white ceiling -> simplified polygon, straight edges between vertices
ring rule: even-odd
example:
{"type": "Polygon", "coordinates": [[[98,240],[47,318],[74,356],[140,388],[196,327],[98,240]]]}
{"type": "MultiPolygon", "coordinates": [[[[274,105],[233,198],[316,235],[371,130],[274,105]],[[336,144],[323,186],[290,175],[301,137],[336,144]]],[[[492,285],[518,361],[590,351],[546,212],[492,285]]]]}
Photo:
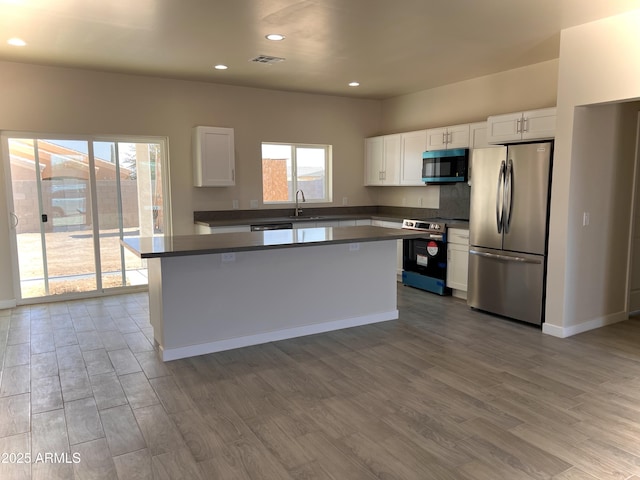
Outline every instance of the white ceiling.
{"type": "Polygon", "coordinates": [[[559,33],[561,29],[639,8],[640,0],[0,0],[0,60],[75,67],[276,89],[381,99],[421,90],[557,58],[559,50],[559,33]],[[252,63],[248,60],[260,54],[287,58],[284,62],[268,65],[252,63]],[[29,46],[19,48],[6,45],[9,37],[21,37],[29,46]],[[282,43],[269,42],[264,37],[268,32],[287,35],[282,43]],[[228,71],[216,71],[211,67],[219,63],[228,64],[228,71]],[[355,79],[362,84],[352,89],[346,85],[355,79]]]}

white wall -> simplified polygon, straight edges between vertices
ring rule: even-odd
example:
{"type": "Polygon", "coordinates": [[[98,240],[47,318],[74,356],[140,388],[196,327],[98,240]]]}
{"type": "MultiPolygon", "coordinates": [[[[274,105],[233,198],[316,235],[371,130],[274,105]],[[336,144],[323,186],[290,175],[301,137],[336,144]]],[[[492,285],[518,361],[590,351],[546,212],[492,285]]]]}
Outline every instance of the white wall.
{"type": "MultiPolygon", "coordinates": [[[[640,10],[563,30],[561,40],[558,91],[558,114],[552,188],[546,314],[545,332],[565,336],[623,319],[625,312],[615,291],[627,289],[619,264],[610,265],[593,258],[605,248],[623,247],[612,238],[616,235],[628,236],[629,210],[623,207],[624,202],[631,203],[627,180],[623,176],[629,172],[628,151],[615,144],[615,138],[630,131],[628,123],[634,114],[625,107],[593,109],[577,109],[583,106],[640,99],[640,10]],[[590,227],[581,226],[584,211],[591,211],[590,227]],[[605,267],[606,273],[585,269],[585,262],[594,262],[593,268],[605,267]],[[592,138],[598,127],[605,133],[599,138],[592,138]],[[603,120],[607,115],[614,124],[609,126],[603,120]],[[590,151],[589,146],[598,150],[590,151]]],[[[625,250],[604,253],[611,259],[618,254],[627,261],[625,250]]]]}
{"type": "MultiPolygon", "coordinates": [[[[193,210],[231,209],[233,199],[239,199],[241,209],[248,209],[252,199],[261,200],[261,162],[260,145],[261,141],[325,143],[333,145],[333,192],[336,205],[342,205],[342,197],[347,196],[351,205],[371,205],[377,203],[375,190],[363,187],[364,138],[380,131],[380,101],[294,93],[148,77],[0,62],[0,130],[61,134],[105,134],[166,136],[169,140],[170,167],[174,234],[192,233],[193,227],[193,210]],[[237,186],[223,188],[192,188],[191,147],[191,128],[197,125],[233,127],[235,132],[237,186]]],[[[0,302],[13,299],[11,270],[6,198],[3,185],[0,205],[0,302]]]]}
{"type": "MultiPolygon", "coordinates": [[[[541,63],[402,96],[382,101],[382,117],[380,134],[403,132],[472,122],[485,121],[490,115],[556,106],[558,63],[558,59],[541,63]]],[[[439,190],[437,186],[426,187],[380,188],[378,199],[380,205],[438,208],[439,190]]]]}
{"type": "Polygon", "coordinates": [[[630,285],[629,312],[640,312],[640,113],[636,119],[636,141],[634,154],[636,158],[634,202],[633,209],[633,222],[632,229],[633,235],[630,247],[631,260],[630,285]]]}
{"type": "Polygon", "coordinates": [[[381,127],[384,134],[438,127],[486,120],[489,115],[556,106],[558,64],[558,60],[549,61],[456,83],[382,101],[382,118],[381,127]]]}

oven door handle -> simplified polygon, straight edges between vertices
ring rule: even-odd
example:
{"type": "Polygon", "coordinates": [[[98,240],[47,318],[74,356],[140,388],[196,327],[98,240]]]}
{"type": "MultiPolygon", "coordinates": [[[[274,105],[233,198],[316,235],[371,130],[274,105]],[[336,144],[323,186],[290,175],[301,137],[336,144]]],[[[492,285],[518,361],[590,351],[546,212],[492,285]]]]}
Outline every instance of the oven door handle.
{"type": "Polygon", "coordinates": [[[438,240],[442,241],[444,237],[443,236],[442,234],[429,234],[428,238],[434,240],[438,240]]]}

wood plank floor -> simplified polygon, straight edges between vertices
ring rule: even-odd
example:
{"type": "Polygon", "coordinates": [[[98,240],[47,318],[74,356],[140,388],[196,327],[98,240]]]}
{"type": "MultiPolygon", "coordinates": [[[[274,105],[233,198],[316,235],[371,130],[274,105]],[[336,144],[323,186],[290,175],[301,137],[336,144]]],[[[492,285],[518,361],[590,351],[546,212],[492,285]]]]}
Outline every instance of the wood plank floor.
{"type": "Polygon", "coordinates": [[[0,479],[180,479],[368,479],[559,479],[640,479],[640,319],[634,319],[563,340],[541,334],[541,330],[469,310],[464,302],[398,286],[400,320],[165,363],[158,361],[152,347],[146,293],[0,310],[0,479]]]}

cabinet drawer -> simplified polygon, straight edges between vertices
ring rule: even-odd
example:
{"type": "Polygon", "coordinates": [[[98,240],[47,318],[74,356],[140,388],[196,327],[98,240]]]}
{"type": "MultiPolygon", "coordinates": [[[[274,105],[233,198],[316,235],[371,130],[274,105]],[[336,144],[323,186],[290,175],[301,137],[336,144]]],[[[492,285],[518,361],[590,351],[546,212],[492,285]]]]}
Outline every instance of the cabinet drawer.
{"type": "Polygon", "coordinates": [[[448,242],[450,243],[464,245],[469,245],[469,230],[463,229],[450,228],[448,231],[448,242]]]}

